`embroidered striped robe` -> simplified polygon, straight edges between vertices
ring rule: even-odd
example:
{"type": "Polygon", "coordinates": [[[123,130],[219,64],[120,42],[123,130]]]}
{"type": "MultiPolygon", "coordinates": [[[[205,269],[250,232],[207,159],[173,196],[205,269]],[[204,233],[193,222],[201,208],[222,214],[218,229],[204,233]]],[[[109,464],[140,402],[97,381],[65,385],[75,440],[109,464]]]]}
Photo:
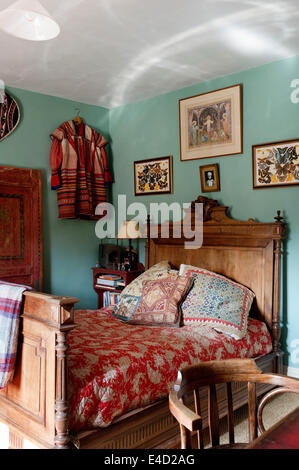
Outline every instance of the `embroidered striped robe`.
{"type": "Polygon", "coordinates": [[[106,189],[105,184],[113,182],[108,167],[107,155],[105,147],[108,143],[103,136],[92,128],[82,122],[77,126],[74,121],[67,121],[62,124],[51,134],[52,142],[50,155],[51,177],[51,189],[57,191],[58,210],[59,218],[98,218],[95,214],[95,210],[97,205],[102,202],[106,202],[106,189]]]}

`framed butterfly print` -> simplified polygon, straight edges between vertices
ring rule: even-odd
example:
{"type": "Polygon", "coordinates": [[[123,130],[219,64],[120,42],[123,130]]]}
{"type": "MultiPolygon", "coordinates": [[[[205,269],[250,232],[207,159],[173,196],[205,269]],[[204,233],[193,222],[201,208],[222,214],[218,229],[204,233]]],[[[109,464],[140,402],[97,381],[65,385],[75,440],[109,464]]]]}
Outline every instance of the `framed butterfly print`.
{"type": "Polygon", "coordinates": [[[299,185],[299,139],[294,139],[264,144],[252,145],[253,173],[253,188],[258,189],[278,187],[283,186],[294,186],[299,185]]]}
{"type": "Polygon", "coordinates": [[[140,195],[167,194],[172,193],[172,156],[165,156],[167,157],[162,157],[138,161],[134,162],[134,176],[135,194],[136,196],[140,195]]]}

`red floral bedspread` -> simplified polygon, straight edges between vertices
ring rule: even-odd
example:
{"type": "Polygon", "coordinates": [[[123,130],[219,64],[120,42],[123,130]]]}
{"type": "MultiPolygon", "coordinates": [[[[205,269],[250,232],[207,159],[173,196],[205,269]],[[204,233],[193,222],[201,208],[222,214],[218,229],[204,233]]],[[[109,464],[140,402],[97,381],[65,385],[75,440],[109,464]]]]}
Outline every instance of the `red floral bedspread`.
{"type": "Polygon", "coordinates": [[[185,326],[181,328],[136,326],[126,324],[110,316],[111,307],[100,310],[79,310],[75,312],[75,321],[78,326],[69,335],[70,348],[68,353],[69,381],[70,429],[77,432],[84,429],[109,426],[113,419],[131,410],[143,407],[167,396],[169,388],[173,386],[179,368],[201,361],[239,357],[255,357],[269,353],[272,349],[271,339],[265,324],[253,319],[249,319],[247,336],[241,340],[236,340],[205,326],[185,326]]]}

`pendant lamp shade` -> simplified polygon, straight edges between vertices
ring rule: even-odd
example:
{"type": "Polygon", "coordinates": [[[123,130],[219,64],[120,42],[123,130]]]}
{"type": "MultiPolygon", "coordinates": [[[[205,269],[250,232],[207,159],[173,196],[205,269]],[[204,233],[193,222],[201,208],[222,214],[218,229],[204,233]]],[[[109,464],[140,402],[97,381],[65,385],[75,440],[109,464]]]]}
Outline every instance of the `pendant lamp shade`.
{"type": "Polygon", "coordinates": [[[19,0],[0,12],[0,30],[19,38],[34,41],[43,41],[55,38],[60,33],[60,27],[40,3],[36,0],[19,0]]]}

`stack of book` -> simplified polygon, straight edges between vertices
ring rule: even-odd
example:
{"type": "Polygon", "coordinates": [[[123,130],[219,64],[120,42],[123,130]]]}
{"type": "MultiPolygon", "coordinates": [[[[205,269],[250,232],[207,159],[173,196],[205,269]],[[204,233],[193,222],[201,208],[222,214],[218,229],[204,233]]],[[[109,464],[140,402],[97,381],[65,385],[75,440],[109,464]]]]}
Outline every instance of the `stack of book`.
{"type": "Polygon", "coordinates": [[[125,287],[125,283],[124,279],[120,276],[119,275],[107,274],[103,274],[97,277],[97,286],[99,287],[103,287],[108,289],[115,290],[115,289],[120,290],[125,287]]]}
{"type": "Polygon", "coordinates": [[[119,301],[119,295],[121,294],[114,292],[107,291],[103,292],[103,307],[109,306],[112,305],[116,305],[119,301]]]}

